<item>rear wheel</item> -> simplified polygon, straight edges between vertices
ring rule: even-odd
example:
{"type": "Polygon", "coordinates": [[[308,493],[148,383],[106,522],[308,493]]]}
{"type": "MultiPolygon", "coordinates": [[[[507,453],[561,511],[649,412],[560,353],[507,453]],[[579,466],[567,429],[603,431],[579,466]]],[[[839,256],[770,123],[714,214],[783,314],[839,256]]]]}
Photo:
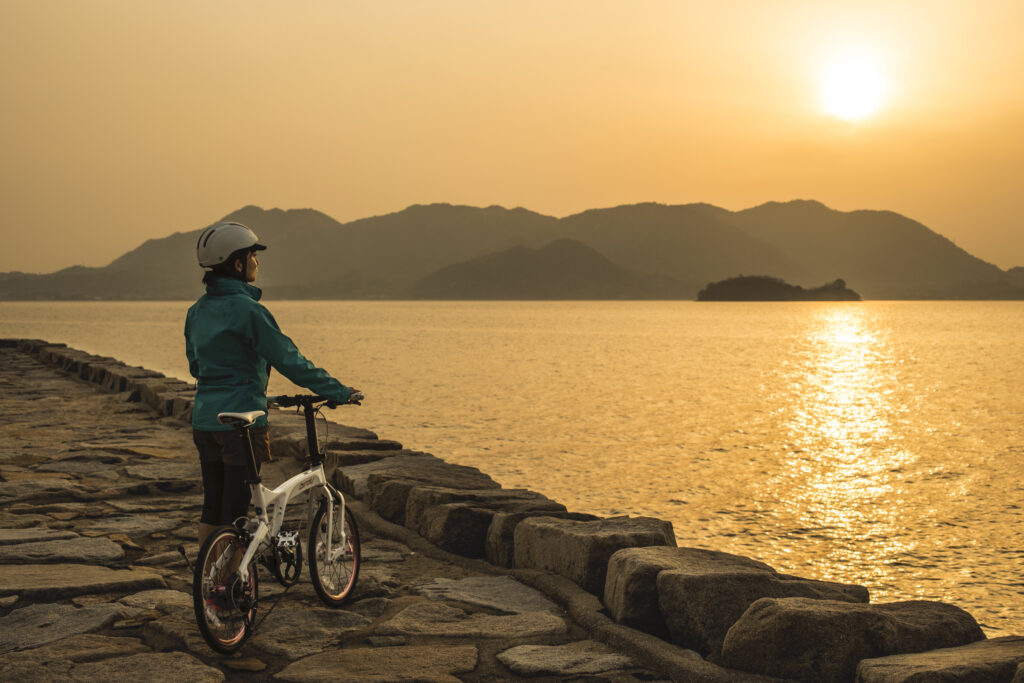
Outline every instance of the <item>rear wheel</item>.
{"type": "Polygon", "coordinates": [[[193,591],[194,610],[199,630],[210,647],[223,654],[229,654],[238,650],[250,634],[255,616],[258,593],[258,580],[255,566],[250,567],[248,579],[243,583],[236,572],[237,565],[246,549],[238,530],[232,527],[224,527],[215,531],[207,538],[199,552],[194,570],[193,591]]]}
{"type": "Polygon", "coordinates": [[[357,580],[360,562],[360,547],[357,525],[349,509],[333,505],[333,529],[328,529],[327,513],[329,508],[326,501],[322,501],[312,521],[308,546],[308,560],[310,577],[317,595],[328,607],[339,607],[351,597],[357,580]]]}

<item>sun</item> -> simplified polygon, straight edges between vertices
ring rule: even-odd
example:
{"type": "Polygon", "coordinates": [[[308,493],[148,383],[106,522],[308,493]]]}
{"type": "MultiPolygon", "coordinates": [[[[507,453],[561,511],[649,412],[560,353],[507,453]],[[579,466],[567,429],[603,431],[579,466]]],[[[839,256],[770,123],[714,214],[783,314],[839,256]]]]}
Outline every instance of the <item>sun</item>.
{"type": "Polygon", "coordinates": [[[883,107],[888,88],[887,77],[877,56],[863,52],[849,52],[835,57],[823,65],[819,75],[819,87],[821,107],[825,113],[848,121],[858,121],[875,114],[883,107]]]}

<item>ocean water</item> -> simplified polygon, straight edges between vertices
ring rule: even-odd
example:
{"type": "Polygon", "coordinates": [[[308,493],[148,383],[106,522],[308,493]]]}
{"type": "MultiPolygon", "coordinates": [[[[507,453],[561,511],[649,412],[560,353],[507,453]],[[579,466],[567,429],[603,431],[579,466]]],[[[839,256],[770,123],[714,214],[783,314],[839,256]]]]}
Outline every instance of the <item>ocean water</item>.
{"type": "MultiPolygon", "coordinates": [[[[655,516],[672,521],[679,544],[753,556],[786,573],[867,585],[875,602],[918,599],[951,601],[972,613],[990,636],[1024,633],[1024,302],[705,303],[677,302],[350,302],[266,301],[281,325],[309,358],[368,396],[364,406],[342,408],[331,417],[456,462],[478,467],[508,487],[531,488],[582,512],[655,516]]],[[[38,337],[188,379],[181,326],[189,302],[0,302],[0,337],[38,337]]],[[[276,375],[270,390],[282,393],[295,389],[276,375]]]]}

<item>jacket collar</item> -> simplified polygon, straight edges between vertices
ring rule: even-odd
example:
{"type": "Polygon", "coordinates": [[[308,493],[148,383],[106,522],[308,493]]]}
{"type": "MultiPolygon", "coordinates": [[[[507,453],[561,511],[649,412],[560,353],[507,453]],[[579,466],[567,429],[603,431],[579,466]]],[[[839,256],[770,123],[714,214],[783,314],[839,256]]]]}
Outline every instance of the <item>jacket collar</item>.
{"type": "Polygon", "coordinates": [[[244,294],[259,302],[263,291],[259,288],[240,280],[228,277],[215,277],[207,287],[207,293],[215,296],[219,296],[237,294],[244,294]]]}

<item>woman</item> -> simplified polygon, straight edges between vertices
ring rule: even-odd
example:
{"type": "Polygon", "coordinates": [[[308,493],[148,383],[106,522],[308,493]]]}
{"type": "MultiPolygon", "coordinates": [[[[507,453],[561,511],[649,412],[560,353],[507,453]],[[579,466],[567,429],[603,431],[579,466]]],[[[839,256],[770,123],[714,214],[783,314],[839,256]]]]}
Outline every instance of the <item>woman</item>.
{"type": "MultiPolygon", "coordinates": [[[[247,458],[243,438],[235,428],[218,423],[217,413],[267,410],[266,390],[271,366],[294,383],[338,403],[359,403],[363,394],[342,384],[306,359],[281,331],[270,312],[259,301],[262,291],[253,285],[258,272],[257,252],[266,248],[249,228],[238,223],[228,222],[213,225],[202,232],[197,243],[198,264],[207,271],[203,279],[207,292],[188,311],[184,329],[190,373],[197,381],[192,420],[195,441],[201,464],[205,500],[197,531],[200,546],[213,530],[247,514],[251,494],[247,483],[247,458]]],[[[270,459],[268,424],[265,415],[250,430],[257,464],[270,459]]]]}

